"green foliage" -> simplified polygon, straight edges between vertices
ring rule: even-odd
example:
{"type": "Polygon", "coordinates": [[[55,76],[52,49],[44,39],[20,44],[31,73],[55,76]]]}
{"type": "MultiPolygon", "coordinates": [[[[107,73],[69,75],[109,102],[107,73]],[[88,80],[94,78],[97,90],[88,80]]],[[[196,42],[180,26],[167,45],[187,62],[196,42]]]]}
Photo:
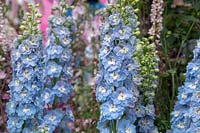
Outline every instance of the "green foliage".
{"type": "Polygon", "coordinates": [[[160,68],[160,78],[159,87],[156,93],[157,118],[157,122],[160,132],[164,132],[168,129],[170,129],[170,113],[173,109],[176,98],[178,86],[182,85],[185,79],[184,73],[185,73],[187,64],[191,59],[192,55],[192,51],[195,45],[194,41],[189,40],[195,40],[199,38],[200,34],[200,23],[199,19],[200,11],[200,1],[194,0],[184,1],[192,5],[187,7],[183,7],[171,8],[172,0],[168,0],[165,4],[164,21],[163,31],[161,35],[161,46],[159,51],[160,61],[161,59],[160,68]]]}

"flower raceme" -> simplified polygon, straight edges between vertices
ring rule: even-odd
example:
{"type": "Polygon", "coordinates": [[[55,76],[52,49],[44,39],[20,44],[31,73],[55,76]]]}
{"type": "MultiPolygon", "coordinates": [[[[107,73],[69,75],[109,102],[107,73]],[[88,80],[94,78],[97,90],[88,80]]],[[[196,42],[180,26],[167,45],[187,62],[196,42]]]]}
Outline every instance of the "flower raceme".
{"type": "MultiPolygon", "coordinates": [[[[45,51],[45,82],[45,86],[41,94],[41,96],[45,104],[43,122],[40,126],[39,129],[40,132],[52,132],[56,131],[61,132],[63,131],[68,133],[71,132],[71,127],[68,127],[74,120],[72,112],[70,108],[66,105],[68,101],[72,95],[72,90],[73,92],[72,86],[70,82],[73,73],[72,68],[72,62],[73,58],[72,56],[71,45],[74,40],[73,34],[76,30],[75,22],[71,16],[65,16],[65,14],[60,13],[55,15],[54,15],[49,18],[49,26],[47,30],[48,36],[45,51]]],[[[65,7],[61,6],[59,7],[65,9],[65,7]]]]}
{"type": "Polygon", "coordinates": [[[29,9],[33,12],[27,14],[26,19],[22,23],[27,26],[21,26],[23,31],[23,35],[18,37],[15,41],[14,48],[11,55],[12,61],[12,65],[13,71],[12,80],[9,85],[11,98],[7,105],[6,111],[8,115],[8,119],[7,123],[9,132],[12,133],[16,133],[21,132],[25,133],[27,132],[34,131],[35,126],[39,124],[38,118],[42,110],[42,103],[38,103],[37,100],[43,86],[43,78],[41,73],[43,68],[42,61],[43,54],[42,47],[42,37],[40,33],[36,30],[39,23],[35,21],[41,17],[37,10],[34,10],[35,6],[38,7],[37,3],[36,5],[29,5],[29,9]],[[33,16],[35,19],[34,21],[33,16]]]}
{"type": "Polygon", "coordinates": [[[200,124],[199,126],[200,118],[200,97],[199,80],[200,74],[199,76],[200,66],[199,62],[200,46],[200,40],[198,40],[197,45],[194,50],[194,57],[192,61],[187,65],[186,80],[183,86],[179,87],[178,95],[177,97],[177,101],[175,105],[174,110],[171,114],[171,127],[174,133],[184,132],[189,133],[196,133],[200,132],[200,124]]]}
{"type": "MultiPolygon", "coordinates": [[[[101,28],[101,47],[99,55],[99,69],[98,73],[97,78],[96,99],[101,103],[100,110],[100,119],[97,127],[101,133],[109,133],[113,131],[116,131],[120,133],[128,132],[132,133],[136,132],[136,128],[134,124],[135,120],[135,116],[128,111],[133,108],[134,108],[135,104],[138,99],[138,94],[137,96],[138,89],[138,85],[139,77],[137,76],[138,66],[137,62],[132,57],[135,47],[137,43],[137,38],[133,35],[133,31],[136,29],[137,21],[131,21],[126,25],[120,12],[118,8],[111,8],[111,14],[106,14],[105,21],[101,28]]],[[[130,18],[136,18],[134,12],[131,12],[130,7],[126,6],[125,8],[126,13],[128,13],[130,18]]]]}

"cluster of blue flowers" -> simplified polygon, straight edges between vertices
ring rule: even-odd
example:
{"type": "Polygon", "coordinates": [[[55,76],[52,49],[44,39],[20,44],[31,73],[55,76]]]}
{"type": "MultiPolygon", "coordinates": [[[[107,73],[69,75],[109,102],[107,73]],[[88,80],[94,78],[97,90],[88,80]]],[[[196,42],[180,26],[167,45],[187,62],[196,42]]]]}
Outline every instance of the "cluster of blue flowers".
{"type": "Polygon", "coordinates": [[[42,39],[40,35],[34,36],[30,35],[28,38],[19,43],[17,39],[15,42],[15,47],[13,51],[12,52],[12,60],[13,76],[12,80],[9,85],[11,97],[9,102],[7,104],[7,113],[9,118],[8,121],[8,128],[11,133],[21,132],[23,127],[29,128],[29,130],[33,130],[35,125],[39,123],[34,123],[33,118],[34,120],[42,108],[40,103],[38,103],[38,96],[40,93],[43,84],[42,82],[43,80],[41,76],[42,68],[41,58],[43,57],[42,54],[41,48],[42,44],[42,39]]]}
{"type": "Polygon", "coordinates": [[[132,133],[136,132],[136,126],[133,124],[136,120],[136,116],[134,111],[135,105],[139,98],[139,93],[138,86],[140,83],[140,77],[138,74],[138,66],[137,61],[133,59],[133,55],[138,39],[133,35],[133,31],[137,28],[137,21],[134,12],[129,12],[133,9],[127,6],[125,8],[126,13],[129,13],[129,16],[127,20],[129,24],[125,24],[123,17],[120,12],[118,8],[111,8],[111,14],[106,14],[105,21],[101,29],[101,47],[99,55],[99,69],[97,77],[96,97],[97,101],[101,102],[100,111],[100,120],[97,127],[101,133],[109,133],[115,131],[119,133],[132,133]]]}
{"type": "Polygon", "coordinates": [[[71,109],[68,107],[64,106],[72,95],[72,85],[69,83],[73,75],[72,62],[73,58],[72,56],[71,45],[73,41],[73,34],[76,30],[75,22],[73,20],[71,16],[65,17],[67,16],[59,14],[53,16],[49,18],[49,27],[47,31],[48,33],[48,39],[46,44],[45,53],[45,66],[44,68],[45,72],[44,78],[45,76],[45,86],[41,94],[42,99],[45,104],[43,122],[38,129],[42,132],[52,132],[58,128],[59,132],[64,132],[69,133],[70,129],[67,125],[73,122],[74,118],[71,109]]]}
{"type": "Polygon", "coordinates": [[[182,132],[189,133],[199,133],[200,131],[200,88],[199,84],[200,74],[200,40],[199,40],[195,49],[194,50],[194,57],[192,61],[187,65],[186,80],[183,86],[179,87],[179,93],[178,91],[177,101],[175,105],[174,110],[171,114],[172,115],[171,122],[172,123],[171,127],[174,133],[184,133],[182,132]]]}
{"type": "MultiPolygon", "coordinates": [[[[43,55],[42,42],[42,36],[37,30],[33,30],[39,24],[34,24],[30,22],[32,19],[31,17],[30,21],[23,21],[24,25],[28,25],[30,29],[29,29],[24,26],[20,27],[24,30],[23,36],[19,36],[19,38],[15,40],[14,49],[11,54],[13,71],[12,80],[9,85],[10,91],[10,96],[11,96],[10,100],[7,104],[6,111],[8,115],[8,119],[7,123],[8,127],[10,133],[18,133],[20,132],[27,133],[34,130],[35,126],[39,124],[38,120],[42,109],[42,104],[39,99],[40,99],[39,95],[43,86],[42,69],[43,71],[42,59],[43,55]]],[[[38,14],[37,14],[35,9],[32,13],[32,18],[33,16],[37,19],[38,14]]],[[[33,9],[32,5],[28,5],[33,9]]],[[[31,14],[27,15],[31,16],[31,14]]]]}

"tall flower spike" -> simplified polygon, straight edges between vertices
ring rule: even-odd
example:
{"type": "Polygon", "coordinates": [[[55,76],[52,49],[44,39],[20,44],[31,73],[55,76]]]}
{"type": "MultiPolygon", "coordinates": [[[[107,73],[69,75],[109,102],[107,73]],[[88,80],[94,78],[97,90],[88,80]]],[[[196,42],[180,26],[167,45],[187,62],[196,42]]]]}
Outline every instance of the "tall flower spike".
{"type": "Polygon", "coordinates": [[[74,40],[74,34],[76,31],[76,26],[74,21],[71,16],[66,16],[65,13],[68,8],[64,6],[66,5],[61,1],[59,7],[57,8],[58,12],[49,18],[49,26],[47,30],[48,34],[48,37],[45,50],[45,87],[41,95],[42,99],[45,104],[43,122],[39,128],[40,132],[54,132],[57,128],[58,132],[68,132],[72,132],[69,126],[74,120],[73,116],[72,111],[67,105],[67,103],[70,98],[72,94],[72,86],[70,83],[72,76],[73,76],[72,61],[73,60],[71,46],[74,40]]]}
{"type": "Polygon", "coordinates": [[[137,21],[136,16],[133,9],[129,6],[119,6],[115,7],[111,5],[106,8],[103,14],[105,18],[105,21],[101,28],[101,47],[99,55],[99,65],[97,78],[96,97],[97,101],[101,102],[100,111],[100,119],[97,127],[101,133],[108,133],[115,132],[122,133],[127,132],[134,133],[136,132],[136,128],[134,124],[136,117],[133,111],[135,104],[138,100],[139,93],[138,86],[140,82],[140,78],[138,74],[138,65],[136,60],[131,56],[135,51],[135,47],[138,41],[135,34],[138,33],[137,26],[137,21]]]}
{"type": "Polygon", "coordinates": [[[39,14],[36,8],[40,5],[36,5],[28,4],[31,13],[26,13],[25,18],[23,22],[21,27],[23,34],[18,36],[14,43],[14,49],[11,54],[13,71],[12,80],[9,85],[11,98],[7,105],[6,109],[8,116],[7,126],[10,133],[27,132],[34,131],[34,128],[40,123],[37,119],[40,113],[42,104],[38,103],[36,99],[40,93],[41,88],[43,88],[42,77],[41,78],[42,72],[42,38],[40,33],[38,29],[39,19],[41,15],[39,14]]]}
{"type": "Polygon", "coordinates": [[[151,11],[150,18],[152,25],[151,29],[150,27],[149,33],[150,35],[155,37],[155,41],[156,45],[160,45],[160,32],[161,32],[163,28],[163,23],[162,25],[163,20],[163,16],[161,15],[163,15],[164,7],[164,0],[153,0],[151,7],[151,11]]]}
{"type": "Polygon", "coordinates": [[[183,133],[181,132],[190,133],[199,133],[200,131],[200,90],[199,85],[200,73],[199,75],[200,69],[200,62],[199,64],[200,58],[200,40],[198,40],[197,43],[197,45],[194,50],[194,57],[192,61],[187,65],[186,80],[183,86],[179,87],[178,92],[177,101],[175,105],[174,110],[171,114],[171,126],[173,133],[183,133]]]}
{"type": "Polygon", "coordinates": [[[157,87],[158,82],[158,78],[157,73],[159,72],[159,68],[158,63],[159,59],[156,52],[156,47],[154,43],[150,44],[149,40],[147,38],[143,38],[138,44],[136,50],[135,57],[137,57],[139,61],[140,65],[140,74],[141,78],[140,93],[140,98],[137,104],[136,105],[135,110],[137,110],[136,116],[138,117],[138,124],[139,132],[145,133],[154,132],[156,133],[157,132],[157,128],[154,124],[155,114],[154,102],[155,90],[157,87]]]}

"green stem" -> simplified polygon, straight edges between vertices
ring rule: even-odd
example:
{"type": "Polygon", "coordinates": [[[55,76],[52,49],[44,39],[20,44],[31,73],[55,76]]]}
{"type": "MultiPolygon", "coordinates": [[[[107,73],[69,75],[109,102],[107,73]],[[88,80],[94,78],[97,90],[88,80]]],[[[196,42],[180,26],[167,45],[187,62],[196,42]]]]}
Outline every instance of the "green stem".
{"type": "MultiPolygon", "coordinates": [[[[184,40],[182,40],[181,45],[178,52],[176,59],[176,60],[177,61],[179,57],[182,49],[186,40],[187,40],[190,33],[196,22],[196,20],[194,21],[193,22],[190,27],[188,31],[184,40]]],[[[176,67],[177,63],[177,62],[175,64],[176,67]]]]}

